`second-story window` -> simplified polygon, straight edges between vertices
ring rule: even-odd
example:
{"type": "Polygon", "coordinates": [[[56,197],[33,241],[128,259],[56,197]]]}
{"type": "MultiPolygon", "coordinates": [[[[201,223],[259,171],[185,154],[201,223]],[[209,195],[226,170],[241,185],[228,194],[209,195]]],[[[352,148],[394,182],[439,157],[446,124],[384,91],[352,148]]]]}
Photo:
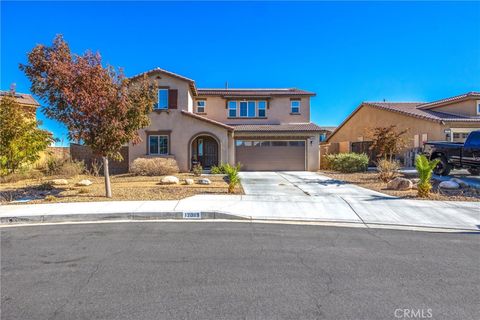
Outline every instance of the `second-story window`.
{"type": "Polygon", "coordinates": [[[300,100],[291,100],[291,113],[295,114],[299,114],[300,112],[300,100]]]}
{"type": "Polygon", "coordinates": [[[480,115],[480,101],[477,101],[477,115],[480,115]]]}
{"type": "Polygon", "coordinates": [[[228,107],[229,117],[236,117],[237,115],[237,105],[236,101],[229,101],[228,103],[228,107]]]}
{"type": "Polygon", "coordinates": [[[158,92],[158,102],[155,106],[155,109],[168,109],[168,102],[169,90],[167,89],[159,89],[158,92]]]}
{"type": "Polygon", "coordinates": [[[248,101],[248,117],[255,117],[256,115],[256,105],[255,101],[248,101]]]}
{"type": "Polygon", "coordinates": [[[206,101],[204,100],[201,100],[197,101],[197,113],[205,113],[206,101]]]}
{"type": "Polygon", "coordinates": [[[258,117],[266,117],[266,101],[258,101],[258,117]]]}
{"type": "Polygon", "coordinates": [[[248,115],[247,102],[245,101],[240,101],[240,117],[247,117],[248,115]]]}

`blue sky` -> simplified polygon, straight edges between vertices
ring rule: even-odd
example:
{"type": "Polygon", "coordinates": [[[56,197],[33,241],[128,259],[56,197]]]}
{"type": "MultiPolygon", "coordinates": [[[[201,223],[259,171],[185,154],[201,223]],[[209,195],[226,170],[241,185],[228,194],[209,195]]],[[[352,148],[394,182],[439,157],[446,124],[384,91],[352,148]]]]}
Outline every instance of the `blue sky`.
{"type": "MultiPolygon", "coordinates": [[[[312,121],[322,125],[337,125],[362,101],[384,100],[393,101],[429,101],[480,89],[480,2],[451,3],[415,2],[396,3],[392,2],[306,2],[298,3],[278,2],[205,2],[141,2],[9,2],[1,1],[1,88],[5,90],[15,81],[18,92],[29,92],[29,82],[18,69],[18,63],[25,62],[27,52],[39,43],[50,44],[56,34],[62,33],[74,52],[81,53],[88,49],[101,52],[105,63],[124,68],[127,77],[158,66],[194,79],[199,87],[223,87],[227,80],[230,87],[296,87],[316,92],[317,96],[312,99],[312,121]]],[[[66,131],[62,126],[46,118],[39,112],[38,116],[57,137],[66,141],[66,131]]]]}

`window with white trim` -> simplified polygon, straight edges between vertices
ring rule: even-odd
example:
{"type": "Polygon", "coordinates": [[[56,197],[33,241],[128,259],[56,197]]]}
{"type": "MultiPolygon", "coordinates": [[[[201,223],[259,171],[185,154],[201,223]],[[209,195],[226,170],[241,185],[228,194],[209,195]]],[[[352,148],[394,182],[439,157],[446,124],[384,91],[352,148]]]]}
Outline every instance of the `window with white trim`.
{"type": "Polygon", "coordinates": [[[228,103],[228,107],[229,117],[236,117],[237,115],[237,102],[235,101],[229,101],[228,103]]]}
{"type": "Polygon", "coordinates": [[[300,100],[291,100],[291,113],[295,114],[299,114],[300,112],[300,100]]]}
{"type": "Polygon", "coordinates": [[[476,109],[477,113],[477,115],[480,115],[480,101],[477,101],[476,109]]]}
{"type": "Polygon", "coordinates": [[[232,118],[234,117],[257,118],[266,118],[266,114],[267,102],[262,100],[262,101],[248,100],[236,101],[232,100],[228,102],[228,117],[232,118]],[[236,111],[237,106],[239,110],[238,115],[236,111]]]}
{"type": "Polygon", "coordinates": [[[265,117],[266,117],[266,101],[258,101],[258,117],[262,118],[265,117]]]}
{"type": "Polygon", "coordinates": [[[157,103],[154,108],[155,109],[168,109],[168,102],[169,90],[167,89],[159,89],[158,92],[158,99],[157,103]]]}
{"type": "Polygon", "coordinates": [[[168,155],[168,136],[166,135],[150,135],[149,138],[148,142],[149,144],[148,148],[150,156],[151,155],[168,155]]]}
{"type": "Polygon", "coordinates": [[[205,113],[206,101],[207,100],[198,100],[197,103],[197,108],[196,112],[199,113],[205,113]]]}

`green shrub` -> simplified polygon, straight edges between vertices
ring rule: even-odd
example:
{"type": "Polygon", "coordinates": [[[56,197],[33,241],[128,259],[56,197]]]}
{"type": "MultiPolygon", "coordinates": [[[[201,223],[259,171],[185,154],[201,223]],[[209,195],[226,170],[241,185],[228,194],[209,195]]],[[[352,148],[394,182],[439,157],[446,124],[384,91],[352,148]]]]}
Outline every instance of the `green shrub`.
{"type": "Polygon", "coordinates": [[[201,176],[202,172],[203,172],[203,168],[200,163],[198,163],[193,166],[192,171],[195,177],[196,176],[201,176]]]}
{"type": "MultiPolygon", "coordinates": [[[[211,169],[211,174],[227,174],[227,170],[232,167],[232,166],[226,163],[224,163],[217,166],[212,166],[211,169]]],[[[236,170],[239,171],[240,171],[242,165],[240,164],[242,163],[237,163],[235,166],[236,170]]]]}
{"type": "Polygon", "coordinates": [[[399,161],[391,161],[386,159],[382,159],[378,161],[377,165],[377,169],[379,173],[378,177],[381,181],[386,182],[387,182],[395,178],[398,173],[400,166],[398,162],[399,161]]]}
{"type": "Polygon", "coordinates": [[[325,157],[327,164],[328,169],[329,169],[345,173],[348,173],[365,171],[368,167],[369,158],[366,154],[348,153],[342,153],[338,154],[334,154],[326,155],[325,157]]]}
{"type": "Polygon", "coordinates": [[[432,188],[431,181],[432,174],[434,169],[440,161],[439,159],[435,159],[430,162],[425,155],[419,155],[416,159],[415,164],[419,177],[418,187],[417,188],[419,197],[428,197],[429,193],[432,188]]]}
{"type": "Polygon", "coordinates": [[[136,158],[130,167],[130,172],[136,175],[149,176],[171,175],[179,172],[179,169],[176,160],[171,158],[136,158]]]}

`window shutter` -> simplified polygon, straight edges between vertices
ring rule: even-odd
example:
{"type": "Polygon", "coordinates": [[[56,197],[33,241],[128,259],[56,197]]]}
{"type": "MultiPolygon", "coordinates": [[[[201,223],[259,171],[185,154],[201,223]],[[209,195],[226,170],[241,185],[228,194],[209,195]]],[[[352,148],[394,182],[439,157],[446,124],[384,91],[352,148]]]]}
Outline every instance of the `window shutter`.
{"type": "Polygon", "coordinates": [[[176,89],[171,89],[167,92],[169,92],[168,102],[169,104],[168,108],[171,109],[177,109],[178,103],[177,104],[178,96],[178,90],[176,89]]]}

